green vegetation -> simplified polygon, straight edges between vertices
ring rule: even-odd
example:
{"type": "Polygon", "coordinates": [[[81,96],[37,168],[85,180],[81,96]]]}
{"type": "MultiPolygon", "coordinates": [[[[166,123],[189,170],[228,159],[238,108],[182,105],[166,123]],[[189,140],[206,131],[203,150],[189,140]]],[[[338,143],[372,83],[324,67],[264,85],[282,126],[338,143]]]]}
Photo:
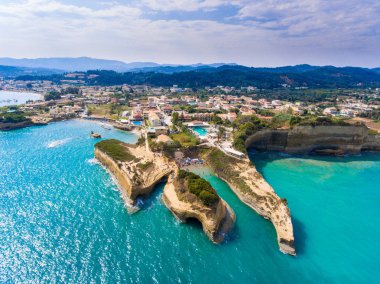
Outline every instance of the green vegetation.
{"type": "Polygon", "coordinates": [[[50,91],[48,94],[47,93],[44,97],[46,101],[54,100],[58,100],[61,99],[61,93],[57,91],[53,90],[54,91],[50,91]]]}
{"type": "Polygon", "coordinates": [[[122,112],[127,110],[131,110],[131,108],[127,106],[120,105],[114,104],[110,103],[112,104],[88,104],[87,107],[89,116],[90,115],[113,118],[114,119],[118,119],[122,112]]]}
{"type": "Polygon", "coordinates": [[[152,161],[148,161],[144,163],[140,163],[136,165],[142,170],[145,170],[149,168],[149,167],[153,165],[153,162],[152,161]]]}
{"type": "Polygon", "coordinates": [[[276,114],[273,111],[264,109],[258,109],[257,108],[256,113],[262,116],[265,116],[272,117],[276,114]]]}
{"type": "Polygon", "coordinates": [[[245,142],[247,138],[255,133],[260,130],[267,128],[275,129],[282,128],[291,128],[298,125],[307,126],[345,126],[350,124],[343,119],[334,117],[320,116],[306,116],[302,117],[293,115],[288,113],[281,113],[273,116],[270,122],[263,120],[254,115],[252,116],[240,116],[233,122],[234,132],[234,138],[233,145],[236,150],[246,153],[245,142]]]}
{"type": "Polygon", "coordinates": [[[177,112],[173,112],[172,117],[172,121],[173,125],[177,125],[179,121],[179,114],[177,112]]]}
{"type": "Polygon", "coordinates": [[[145,136],[140,136],[138,139],[137,143],[136,144],[140,146],[146,145],[145,144],[145,136]]]}
{"type": "Polygon", "coordinates": [[[253,193],[250,188],[243,179],[239,177],[239,173],[230,165],[236,165],[237,159],[232,157],[225,154],[220,150],[216,148],[212,148],[211,150],[205,150],[202,155],[207,162],[207,163],[216,174],[221,178],[229,181],[236,185],[241,191],[248,194],[253,195],[253,193]]]}
{"type": "Polygon", "coordinates": [[[131,154],[125,146],[124,143],[118,140],[114,139],[109,139],[111,140],[104,140],[97,143],[95,145],[96,148],[105,153],[115,161],[124,162],[136,160],[136,157],[131,154]]]}
{"type": "Polygon", "coordinates": [[[373,129],[368,129],[368,135],[379,135],[379,132],[373,129]]]}
{"type": "Polygon", "coordinates": [[[351,125],[348,123],[343,119],[332,117],[318,116],[306,116],[308,117],[304,117],[299,121],[298,125],[309,126],[321,126],[319,125],[328,126],[344,126],[351,125]]]}
{"type": "MultiPolygon", "coordinates": [[[[259,89],[276,89],[285,91],[290,88],[295,88],[302,93],[307,88],[324,88],[328,89],[368,87],[376,87],[380,86],[380,75],[373,70],[349,67],[339,68],[331,66],[321,67],[313,67],[301,70],[297,67],[269,68],[252,68],[241,66],[222,66],[218,68],[203,70],[198,70],[183,72],[176,72],[169,74],[154,72],[135,72],[119,73],[114,71],[98,70],[86,72],[83,80],[89,85],[101,85],[105,86],[129,84],[130,85],[146,85],[168,87],[175,85],[187,88],[203,88],[207,86],[214,87],[222,85],[224,86],[239,87],[255,86],[259,89]],[[95,78],[88,78],[88,75],[99,75],[95,78]]],[[[64,74],[58,74],[49,76],[23,76],[17,77],[17,80],[47,80],[59,83],[65,79],[64,74]]],[[[284,96],[283,92],[278,92],[280,97],[284,96]]],[[[302,99],[301,94],[296,97],[302,99]]],[[[321,94],[322,99],[325,94],[321,94]]]]}
{"type": "Polygon", "coordinates": [[[187,185],[188,190],[195,195],[201,200],[203,204],[207,206],[211,206],[214,205],[218,200],[219,202],[219,197],[216,192],[212,187],[210,183],[204,179],[197,175],[191,172],[183,171],[185,170],[180,170],[178,174],[178,178],[183,179],[184,179],[187,185]]]}
{"type": "Polygon", "coordinates": [[[149,148],[154,152],[159,152],[163,151],[167,153],[172,152],[176,149],[180,148],[181,146],[179,142],[175,141],[174,142],[169,144],[161,142],[157,142],[148,137],[149,148]]]}
{"type": "Polygon", "coordinates": [[[286,113],[282,113],[274,116],[273,117],[271,121],[271,128],[275,128],[288,127],[291,125],[291,120],[293,124],[294,123],[296,117],[286,113]]]}
{"type": "Polygon", "coordinates": [[[380,121],[380,109],[376,109],[371,111],[370,112],[361,114],[360,116],[366,118],[372,119],[376,121],[380,121]]]}
{"type": "Polygon", "coordinates": [[[233,125],[235,129],[233,145],[235,149],[244,153],[246,153],[245,142],[247,138],[255,133],[255,132],[264,128],[268,125],[267,124],[266,122],[258,118],[258,117],[254,115],[252,116],[240,116],[234,121],[233,125]]]}
{"type": "Polygon", "coordinates": [[[190,130],[185,127],[182,127],[182,132],[170,135],[170,137],[182,147],[191,147],[195,146],[199,143],[199,139],[193,134],[190,131],[190,130]]]}
{"type": "Polygon", "coordinates": [[[14,112],[8,112],[8,108],[4,108],[0,109],[0,122],[5,123],[18,123],[26,121],[29,121],[29,118],[26,117],[25,113],[22,112],[17,110],[14,110],[14,112]]]}

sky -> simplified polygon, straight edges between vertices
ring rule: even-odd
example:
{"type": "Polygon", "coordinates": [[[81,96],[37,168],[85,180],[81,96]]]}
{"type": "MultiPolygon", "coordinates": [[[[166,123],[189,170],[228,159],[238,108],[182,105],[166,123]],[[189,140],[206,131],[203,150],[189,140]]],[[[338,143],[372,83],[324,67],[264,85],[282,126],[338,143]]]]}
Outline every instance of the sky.
{"type": "Polygon", "coordinates": [[[87,56],[97,58],[121,60],[125,62],[146,61],[171,64],[218,63],[236,63],[248,66],[278,66],[302,64],[346,66],[380,67],[380,0],[374,0],[218,0],[121,0],[117,1],[91,0],[0,0],[0,57],[30,58],[47,57],[72,57],[87,56]]]}

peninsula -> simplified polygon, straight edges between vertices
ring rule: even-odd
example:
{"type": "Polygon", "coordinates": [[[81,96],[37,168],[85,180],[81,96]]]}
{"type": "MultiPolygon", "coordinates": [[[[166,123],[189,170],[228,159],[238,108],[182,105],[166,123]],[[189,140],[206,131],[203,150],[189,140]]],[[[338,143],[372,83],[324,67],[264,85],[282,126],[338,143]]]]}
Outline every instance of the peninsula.
{"type": "Polygon", "coordinates": [[[117,181],[120,186],[123,199],[133,205],[138,197],[148,195],[152,192],[154,186],[168,176],[175,168],[175,164],[167,159],[164,155],[151,152],[144,146],[124,143],[117,140],[112,139],[110,140],[104,140],[95,144],[95,157],[110,171],[117,181]]]}
{"type": "Polygon", "coordinates": [[[164,179],[168,179],[163,196],[163,202],[175,216],[175,217],[184,222],[190,218],[195,218],[201,223],[204,231],[211,241],[218,243],[224,240],[225,235],[231,230],[235,221],[235,214],[225,201],[221,199],[209,183],[202,178],[194,174],[179,170],[175,163],[170,161],[166,156],[161,153],[155,153],[150,151],[146,146],[127,144],[120,141],[111,139],[98,142],[95,146],[95,156],[105,168],[109,170],[118,183],[123,199],[129,204],[135,204],[137,197],[149,195],[153,190],[155,185],[164,179]]]}
{"type": "Polygon", "coordinates": [[[272,222],[276,230],[278,243],[281,251],[286,254],[295,255],[296,253],[294,242],[293,226],[291,220],[290,208],[288,208],[286,199],[282,199],[277,195],[273,189],[265,180],[252,163],[247,159],[241,159],[235,158],[226,154],[222,151],[216,148],[203,150],[201,155],[205,160],[207,164],[215,173],[218,177],[225,181],[239,198],[243,202],[254,210],[260,215],[272,222]]]}

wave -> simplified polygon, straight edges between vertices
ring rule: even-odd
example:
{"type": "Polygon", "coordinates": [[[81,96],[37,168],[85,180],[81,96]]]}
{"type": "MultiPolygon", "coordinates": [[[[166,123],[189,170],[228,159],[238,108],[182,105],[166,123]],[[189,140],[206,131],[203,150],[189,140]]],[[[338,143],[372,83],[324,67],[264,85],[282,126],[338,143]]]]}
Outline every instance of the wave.
{"type": "Polygon", "coordinates": [[[94,165],[95,164],[99,164],[98,160],[95,158],[91,158],[93,159],[86,159],[86,163],[94,165]]]}
{"type": "Polygon", "coordinates": [[[63,139],[54,141],[48,143],[47,148],[54,148],[65,144],[71,140],[71,138],[67,138],[63,139]]]}

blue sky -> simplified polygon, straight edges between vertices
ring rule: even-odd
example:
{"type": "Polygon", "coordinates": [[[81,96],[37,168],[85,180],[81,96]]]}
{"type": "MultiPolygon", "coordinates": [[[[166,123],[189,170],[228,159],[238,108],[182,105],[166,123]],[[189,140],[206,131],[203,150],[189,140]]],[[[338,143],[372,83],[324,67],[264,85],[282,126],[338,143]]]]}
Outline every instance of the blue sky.
{"type": "Polygon", "coordinates": [[[152,61],[160,63],[188,64],[192,63],[233,62],[251,66],[279,66],[306,63],[318,65],[357,66],[380,67],[380,0],[296,0],[292,1],[286,0],[146,0],[139,1],[131,0],[108,1],[94,0],[1,0],[0,5],[0,57],[15,57],[20,58],[82,56],[122,60],[127,62],[136,61],[152,61]]]}

